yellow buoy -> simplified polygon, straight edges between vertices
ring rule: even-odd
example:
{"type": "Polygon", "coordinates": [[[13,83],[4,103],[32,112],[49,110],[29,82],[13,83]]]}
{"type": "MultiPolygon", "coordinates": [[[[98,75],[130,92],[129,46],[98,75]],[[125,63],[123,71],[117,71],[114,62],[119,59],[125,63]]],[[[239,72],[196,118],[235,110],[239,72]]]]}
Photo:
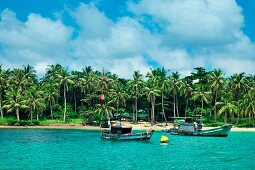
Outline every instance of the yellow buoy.
{"type": "Polygon", "coordinates": [[[168,143],[169,142],[169,138],[168,137],[163,135],[164,136],[161,136],[160,142],[163,143],[168,143]]]}

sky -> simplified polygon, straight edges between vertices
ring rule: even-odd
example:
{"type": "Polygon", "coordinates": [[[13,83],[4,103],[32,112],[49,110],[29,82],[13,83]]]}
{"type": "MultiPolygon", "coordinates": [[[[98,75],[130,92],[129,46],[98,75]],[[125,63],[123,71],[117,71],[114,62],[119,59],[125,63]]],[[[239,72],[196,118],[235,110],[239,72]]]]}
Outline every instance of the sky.
{"type": "Polygon", "coordinates": [[[91,66],[95,69],[100,70],[106,69],[124,78],[131,78],[134,71],[139,70],[144,74],[152,68],[163,67],[171,71],[178,71],[184,76],[189,75],[195,67],[204,67],[208,70],[222,68],[227,76],[237,73],[245,72],[249,74],[255,74],[255,24],[254,20],[255,14],[255,0],[249,0],[133,0],[21,0],[0,0],[0,64],[5,68],[20,68],[24,65],[31,64],[39,75],[43,75],[48,65],[59,63],[70,70],[81,70],[87,66],[91,66]]]}

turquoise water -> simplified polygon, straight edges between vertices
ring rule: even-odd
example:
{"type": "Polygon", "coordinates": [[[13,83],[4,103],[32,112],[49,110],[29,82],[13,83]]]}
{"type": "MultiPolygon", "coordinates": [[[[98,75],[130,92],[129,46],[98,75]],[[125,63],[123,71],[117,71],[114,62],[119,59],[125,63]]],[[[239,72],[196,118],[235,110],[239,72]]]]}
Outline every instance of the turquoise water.
{"type": "Polygon", "coordinates": [[[255,169],[255,133],[249,132],[231,132],[229,138],[197,137],[173,136],[167,134],[170,138],[170,143],[167,145],[161,145],[159,141],[160,137],[163,133],[159,132],[155,132],[150,142],[130,141],[111,141],[101,139],[99,131],[71,130],[33,129],[0,129],[0,169],[131,169],[129,170],[138,169],[213,169],[255,169]]]}

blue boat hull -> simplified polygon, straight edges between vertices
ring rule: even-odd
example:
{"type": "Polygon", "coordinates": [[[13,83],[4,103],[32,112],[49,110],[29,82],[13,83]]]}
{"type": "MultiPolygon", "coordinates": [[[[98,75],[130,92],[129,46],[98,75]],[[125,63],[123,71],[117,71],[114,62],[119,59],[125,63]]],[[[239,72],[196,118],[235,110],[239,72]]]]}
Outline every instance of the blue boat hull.
{"type": "Polygon", "coordinates": [[[197,131],[188,131],[174,130],[170,131],[171,136],[172,135],[176,135],[193,136],[200,136],[217,137],[227,137],[232,127],[231,125],[225,125],[227,126],[218,127],[220,128],[215,128],[207,130],[197,131]]]}
{"type": "Polygon", "coordinates": [[[135,133],[127,134],[123,134],[117,135],[119,134],[114,134],[103,132],[101,136],[101,138],[105,139],[116,140],[150,140],[151,136],[152,138],[153,132],[154,131],[148,131],[150,132],[135,133]]]}

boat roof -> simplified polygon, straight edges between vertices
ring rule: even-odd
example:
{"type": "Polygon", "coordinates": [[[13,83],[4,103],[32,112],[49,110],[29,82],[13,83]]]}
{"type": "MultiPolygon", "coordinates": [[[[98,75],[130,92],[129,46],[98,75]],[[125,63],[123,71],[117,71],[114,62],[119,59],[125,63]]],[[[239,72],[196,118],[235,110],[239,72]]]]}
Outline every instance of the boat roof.
{"type": "Polygon", "coordinates": [[[111,128],[132,128],[132,126],[128,126],[121,124],[115,124],[111,126],[113,127],[111,128]]]}

